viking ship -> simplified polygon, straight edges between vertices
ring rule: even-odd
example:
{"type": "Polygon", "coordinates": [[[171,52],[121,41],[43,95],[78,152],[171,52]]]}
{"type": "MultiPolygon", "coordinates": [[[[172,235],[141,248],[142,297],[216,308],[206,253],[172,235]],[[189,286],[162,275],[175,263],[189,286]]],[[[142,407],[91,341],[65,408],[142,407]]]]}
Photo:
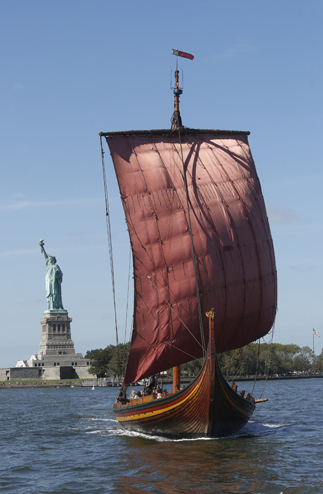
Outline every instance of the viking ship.
{"type": "Polygon", "coordinates": [[[274,322],[277,303],[277,279],[273,244],[261,187],[249,146],[247,131],[203,130],[183,127],[179,107],[179,97],[183,90],[179,86],[179,72],[176,66],[174,92],[174,112],[170,129],[141,131],[101,132],[101,141],[105,138],[110,151],[119,187],[129,234],[133,259],[134,293],[134,312],[131,345],[123,383],[118,400],[114,405],[114,413],[120,425],[132,431],[175,438],[220,437],[231,435],[244,426],[252,416],[257,401],[249,394],[238,394],[237,387],[226,382],[219,367],[216,354],[242,347],[268,334],[274,322]],[[135,399],[126,398],[126,387],[145,378],[156,375],[173,367],[173,391],[158,399],[153,394],[135,399]],[[199,375],[184,388],[180,390],[180,365],[202,357],[204,363],[199,375]]]}

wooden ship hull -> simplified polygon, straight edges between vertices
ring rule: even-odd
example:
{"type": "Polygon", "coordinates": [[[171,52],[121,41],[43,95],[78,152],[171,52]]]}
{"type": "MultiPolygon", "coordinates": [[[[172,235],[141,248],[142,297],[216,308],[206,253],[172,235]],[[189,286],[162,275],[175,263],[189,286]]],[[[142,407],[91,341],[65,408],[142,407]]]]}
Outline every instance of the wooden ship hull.
{"type": "Polygon", "coordinates": [[[120,425],[129,430],[152,435],[158,435],[171,438],[211,438],[228,436],[233,434],[243,427],[250,419],[255,409],[255,400],[248,394],[246,399],[238,394],[235,386],[231,387],[224,378],[219,367],[214,344],[214,324],[210,322],[210,338],[204,365],[196,379],[183,389],[175,393],[169,394],[165,398],[154,399],[152,395],[132,400],[125,404],[118,402],[114,404],[115,415],[120,425]]]}

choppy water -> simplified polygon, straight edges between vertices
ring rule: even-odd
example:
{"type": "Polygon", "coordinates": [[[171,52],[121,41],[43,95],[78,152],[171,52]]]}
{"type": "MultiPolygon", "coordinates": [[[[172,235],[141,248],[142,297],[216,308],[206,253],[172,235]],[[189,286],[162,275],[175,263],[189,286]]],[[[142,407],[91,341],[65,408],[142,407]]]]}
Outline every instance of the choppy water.
{"type": "MultiPolygon", "coordinates": [[[[323,395],[323,378],[293,381],[267,382],[265,395],[270,401],[258,406],[252,421],[235,437],[222,439],[174,441],[127,433],[121,430],[115,421],[112,407],[117,388],[92,388],[16,389],[0,390],[0,493],[84,494],[105,493],[137,494],[142,493],[174,494],[199,493],[278,493],[290,494],[301,493],[323,493],[323,419],[322,415],[323,395]]],[[[264,384],[258,383],[254,394],[256,398],[261,394],[264,384]]],[[[243,387],[248,390],[252,387],[252,383],[244,383],[243,387]]]]}

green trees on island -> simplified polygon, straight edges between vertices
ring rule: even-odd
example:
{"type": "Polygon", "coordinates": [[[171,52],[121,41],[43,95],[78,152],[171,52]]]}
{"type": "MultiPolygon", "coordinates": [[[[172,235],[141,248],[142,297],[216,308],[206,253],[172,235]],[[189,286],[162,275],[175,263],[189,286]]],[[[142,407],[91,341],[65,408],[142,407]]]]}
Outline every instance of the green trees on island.
{"type": "Polygon", "coordinates": [[[90,359],[92,361],[90,369],[90,373],[95,374],[99,377],[116,377],[124,374],[125,370],[130,346],[130,342],[126,344],[119,344],[118,346],[110,345],[103,349],[99,349],[87,351],[85,358],[90,359]]]}
{"type": "Polygon", "coordinates": [[[225,376],[238,375],[244,376],[249,375],[256,375],[291,374],[295,372],[306,372],[323,371],[323,352],[318,358],[309,347],[300,347],[294,344],[283,345],[278,343],[266,344],[268,343],[252,343],[242,348],[221,354],[219,356],[220,366],[225,376]]]}
{"type": "MultiPolygon", "coordinates": [[[[245,347],[227,352],[218,355],[220,366],[224,375],[228,377],[233,376],[271,375],[278,374],[278,375],[305,372],[323,372],[323,349],[319,356],[316,356],[308,346],[302,348],[294,344],[283,345],[278,343],[266,344],[268,343],[251,343],[245,347]]],[[[100,377],[115,377],[124,375],[130,344],[131,343],[115,345],[110,345],[103,349],[90,350],[86,353],[85,358],[91,359],[92,363],[90,372],[100,377]]],[[[203,364],[203,358],[186,363],[181,366],[181,373],[183,376],[192,377],[198,373],[203,364]]],[[[168,376],[172,376],[172,369],[167,371],[168,376]]]]}

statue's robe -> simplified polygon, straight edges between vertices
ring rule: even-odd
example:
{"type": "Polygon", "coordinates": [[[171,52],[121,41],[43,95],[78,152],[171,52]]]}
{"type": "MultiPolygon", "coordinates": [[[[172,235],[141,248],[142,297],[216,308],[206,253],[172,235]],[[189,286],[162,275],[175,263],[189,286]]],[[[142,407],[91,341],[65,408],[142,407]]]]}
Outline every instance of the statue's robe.
{"type": "Polygon", "coordinates": [[[63,277],[63,273],[62,272],[57,264],[51,264],[46,262],[47,266],[45,281],[46,283],[46,293],[48,304],[48,309],[63,309],[61,293],[61,285],[63,277]]]}

